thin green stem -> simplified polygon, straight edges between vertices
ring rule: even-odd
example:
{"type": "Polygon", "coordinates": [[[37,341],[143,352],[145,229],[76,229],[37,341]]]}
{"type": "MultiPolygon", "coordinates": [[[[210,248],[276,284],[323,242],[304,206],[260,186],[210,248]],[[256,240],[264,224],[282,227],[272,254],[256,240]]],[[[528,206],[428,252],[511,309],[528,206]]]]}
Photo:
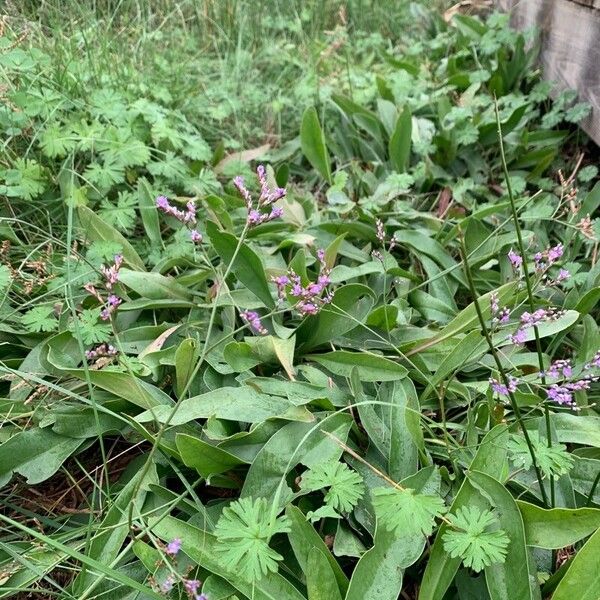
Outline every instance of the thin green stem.
{"type": "MultiPolygon", "coordinates": [[[[522,260],[523,273],[526,286],[529,308],[532,313],[535,311],[535,304],[531,279],[527,262],[520,224],[508,171],[505,153],[497,100],[495,98],[495,112],[499,141],[501,160],[514,224],[517,237],[517,244],[522,260]]],[[[544,365],[543,356],[538,328],[534,323],[533,327],[535,338],[536,349],[542,384],[545,384],[544,365]]],[[[545,423],[547,442],[548,447],[552,447],[552,435],[549,406],[545,401],[544,406],[545,423]]],[[[554,477],[550,476],[550,486],[551,506],[553,507],[555,503],[555,490],[554,477]]]]}
{"type": "Polygon", "coordinates": [[[466,248],[462,232],[459,236],[460,243],[461,255],[468,284],[480,325],[503,382],[507,389],[511,406],[522,432],[532,458],[532,462],[539,485],[544,505],[548,508],[548,500],[543,481],[542,475],[536,460],[535,451],[528,432],[523,422],[521,411],[514,395],[510,390],[510,382],[499,357],[488,329],[485,322],[481,309],[471,270],[468,262],[466,248]]]}

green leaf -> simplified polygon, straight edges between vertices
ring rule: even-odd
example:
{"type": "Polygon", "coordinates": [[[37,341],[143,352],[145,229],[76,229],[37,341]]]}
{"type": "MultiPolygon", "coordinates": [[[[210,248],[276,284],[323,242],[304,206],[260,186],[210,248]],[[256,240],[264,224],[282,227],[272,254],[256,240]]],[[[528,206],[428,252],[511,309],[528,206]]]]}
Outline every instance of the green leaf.
{"type": "Polygon", "coordinates": [[[149,183],[144,177],[138,180],[137,194],[138,200],[138,207],[145,232],[151,244],[156,247],[161,248],[163,244],[160,228],[160,222],[154,196],[149,183]]]}
{"type": "Polygon", "coordinates": [[[283,558],[269,546],[270,538],[277,533],[290,532],[290,522],[286,515],[277,517],[272,508],[264,498],[253,499],[249,498],[240,498],[224,508],[220,518],[215,528],[214,534],[217,540],[216,549],[220,560],[228,571],[238,571],[241,577],[253,582],[259,580],[269,572],[277,572],[277,562],[283,558]]]}
{"type": "Polygon", "coordinates": [[[373,305],[375,296],[371,289],[366,286],[358,284],[348,284],[337,289],[331,303],[320,310],[317,315],[306,318],[297,330],[297,337],[301,350],[305,352],[312,349],[337,339],[358,326],[365,320],[373,305]]]}
{"type": "Polygon", "coordinates": [[[332,569],[325,555],[317,548],[312,548],[309,553],[308,559],[305,572],[307,583],[308,600],[342,600],[342,598],[332,569]]]}
{"type": "Polygon", "coordinates": [[[309,492],[329,488],[325,495],[325,502],[338,512],[350,512],[364,492],[364,487],[361,477],[344,463],[336,461],[332,461],[317,464],[302,475],[300,486],[301,490],[309,492]]]}
{"type": "MultiPolygon", "coordinates": [[[[547,441],[539,436],[538,432],[529,432],[530,440],[534,450],[538,466],[545,477],[557,477],[568,474],[574,463],[574,458],[567,450],[565,446],[559,443],[553,442],[552,446],[548,446],[547,441]]],[[[510,459],[519,467],[527,469],[532,468],[533,464],[531,453],[524,437],[520,435],[515,434],[510,437],[508,448],[510,459]]]]}
{"type": "Polygon", "coordinates": [[[160,300],[166,299],[191,301],[192,297],[190,291],[184,286],[178,283],[174,278],[162,275],[155,272],[143,272],[122,268],[119,273],[119,281],[145,299],[160,300]]]}
{"type": "Polygon", "coordinates": [[[561,508],[545,509],[518,499],[517,504],[522,515],[524,523],[527,545],[547,549],[558,549],[573,545],[591,534],[600,527],[600,509],[594,508],[579,508],[575,509],[561,508]]]}
{"type": "Polygon", "coordinates": [[[237,457],[220,448],[188,434],[178,433],[176,436],[176,445],[182,461],[187,466],[196,469],[202,477],[209,478],[211,475],[223,473],[245,463],[237,457]]]}
{"type": "Polygon", "coordinates": [[[88,345],[101,343],[109,340],[112,334],[111,324],[100,320],[100,308],[93,309],[85,309],[77,316],[76,321],[71,322],[69,328],[76,336],[80,336],[84,344],[88,345]]]}
{"type": "Polygon", "coordinates": [[[338,459],[344,450],[324,432],[330,432],[345,443],[352,421],[348,414],[334,413],[318,419],[316,423],[289,423],[272,436],[257,454],[248,472],[241,495],[256,497],[274,498],[281,486],[282,491],[280,500],[283,504],[287,497],[292,497],[292,491],[285,481],[286,475],[300,463],[310,467],[323,461],[338,459]]]}
{"type": "Polygon", "coordinates": [[[291,528],[288,536],[295,555],[304,573],[307,572],[310,553],[315,549],[321,552],[327,559],[331,568],[340,592],[344,594],[348,587],[348,580],[336,559],[331,554],[325,543],[315,529],[306,519],[305,515],[296,506],[289,504],[286,508],[286,514],[290,522],[291,528]]]}
{"type": "Polygon", "coordinates": [[[84,206],[79,206],[77,210],[80,222],[88,239],[92,241],[108,241],[117,243],[122,249],[122,253],[125,261],[133,268],[139,271],[145,271],[144,263],[132,246],[122,235],[112,227],[106,223],[90,209],[84,206]]]}
{"type": "Polygon", "coordinates": [[[58,327],[58,321],[53,311],[53,307],[41,305],[42,306],[36,306],[22,315],[21,320],[22,323],[29,332],[49,332],[56,331],[58,327]]]}
{"type": "Polygon", "coordinates": [[[131,193],[127,192],[119,192],[116,206],[112,201],[104,199],[98,212],[99,216],[109,225],[124,233],[129,233],[134,227],[136,220],[136,213],[135,208],[137,205],[136,197],[131,193]]]}
{"type": "Polygon", "coordinates": [[[420,533],[426,536],[431,535],[435,525],[435,519],[446,511],[443,499],[435,495],[416,494],[414,490],[406,488],[394,488],[388,487],[372,489],[373,503],[378,521],[389,531],[401,532],[407,535],[411,535],[420,533]]]}
{"type": "MultiPolygon", "coordinates": [[[[445,326],[439,334],[411,348],[406,354],[411,355],[421,352],[441,342],[451,338],[456,335],[474,329],[479,329],[479,322],[474,303],[471,303],[464,309],[449,323],[445,326]]],[[[478,304],[482,312],[485,320],[491,318],[490,299],[491,294],[496,293],[501,306],[507,305],[513,297],[517,289],[517,283],[510,282],[493,291],[485,294],[479,297],[478,304]]]]}
{"type": "Polygon", "coordinates": [[[10,270],[5,264],[0,264],[0,292],[4,292],[8,288],[12,281],[12,275],[10,270]]]}
{"type": "MultiPolygon", "coordinates": [[[[241,283],[257,296],[268,308],[274,308],[275,304],[268,285],[263,265],[255,252],[247,244],[241,243],[236,257],[231,269],[241,283]]],[[[239,240],[233,235],[219,230],[213,222],[207,222],[206,231],[216,251],[224,262],[224,268],[231,264],[239,240]]]]}
{"type": "MultiPolygon", "coordinates": [[[[417,561],[421,555],[425,546],[426,540],[425,536],[419,531],[413,532],[410,536],[407,531],[397,532],[389,532],[378,520],[373,541],[374,545],[361,557],[353,572],[346,600],[364,600],[368,598],[376,598],[380,600],[397,600],[401,590],[404,570],[417,561]]],[[[402,481],[402,485],[414,489],[421,494],[432,495],[439,492],[440,480],[439,472],[433,467],[427,467],[416,474],[402,481]]],[[[380,485],[383,480],[376,478],[376,485],[380,485]]]]}
{"type": "Polygon", "coordinates": [[[600,597],[600,571],[598,567],[598,558],[600,554],[600,529],[598,529],[575,556],[569,566],[566,573],[558,585],[551,600],[596,600],[600,597]]]}
{"type": "Polygon", "coordinates": [[[491,530],[490,527],[498,521],[491,511],[482,511],[476,507],[460,507],[456,513],[449,516],[453,528],[447,530],[443,537],[445,550],[454,558],[460,557],[465,566],[478,572],[495,563],[503,563],[505,559],[509,540],[504,531],[500,530],[491,530]]]}
{"type": "Polygon", "coordinates": [[[331,186],[332,183],[330,160],[327,150],[325,139],[319,120],[317,112],[314,107],[308,107],[303,114],[300,132],[300,138],[302,151],[304,155],[312,165],[331,186]]]}
{"type": "MultiPolygon", "coordinates": [[[[461,562],[460,558],[452,558],[443,547],[442,537],[447,530],[447,525],[443,524],[439,530],[431,550],[430,558],[426,566],[419,594],[419,600],[441,600],[452,582],[461,562]]],[[[506,425],[498,425],[489,431],[483,439],[469,469],[483,472],[498,480],[502,480],[507,474],[508,470],[506,445],[508,440],[508,431],[506,425]]],[[[482,510],[487,509],[489,505],[471,483],[466,479],[461,486],[449,510],[454,513],[463,506],[477,506],[482,510]]]]}
{"type": "Polygon", "coordinates": [[[3,486],[9,482],[13,473],[17,473],[27,478],[27,483],[32,485],[42,482],[54,474],[68,457],[81,445],[82,440],[71,438],[56,434],[48,428],[43,429],[36,427],[16,434],[0,445],[0,485],[3,486]]]}
{"type": "Polygon", "coordinates": [[[409,164],[410,156],[412,129],[412,117],[410,109],[407,104],[397,119],[395,128],[390,138],[388,148],[390,160],[395,170],[400,173],[406,172],[409,164]]]}
{"type": "MultiPolygon", "coordinates": [[[[277,417],[291,420],[312,421],[313,417],[305,408],[297,406],[286,399],[260,393],[249,386],[239,387],[222,387],[198,396],[181,401],[177,412],[170,421],[171,425],[183,424],[196,419],[214,417],[221,419],[254,423],[277,417]]],[[[153,410],[141,414],[136,417],[136,421],[141,423],[155,420],[165,423],[171,412],[171,406],[157,406],[153,410]]]]}
{"type": "Polygon", "coordinates": [[[187,338],[179,344],[175,353],[176,387],[178,397],[181,397],[189,383],[196,366],[197,355],[196,350],[196,340],[192,338],[187,338]]]}
{"type": "MultiPolygon", "coordinates": [[[[494,560],[484,569],[489,592],[492,600],[503,600],[507,598],[523,598],[523,600],[539,600],[539,588],[535,579],[535,566],[526,546],[525,531],[523,521],[517,505],[508,489],[494,478],[484,473],[473,470],[468,474],[469,480],[473,485],[490,504],[494,510],[499,522],[499,527],[503,531],[508,542],[506,560],[499,560],[502,543],[497,538],[498,561],[494,560]]],[[[494,554],[493,550],[487,553],[490,559],[494,554]]]]}
{"type": "Polygon", "coordinates": [[[256,600],[306,600],[303,594],[299,592],[295,586],[282,576],[276,573],[269,572],[257,581],[251,583],[242,577],[238,569],[231,571],[227,570],[224,563],[220,559],[220,553],[217,553],[217,540],[215,536],[208,532],[193,526],[183,521],[168,517],[157,519],[155,523],[151,523],[152,532],[165,541],[170,541],[175,538],[182,539],[182,551],[197,564],[215,574],[222,576],[246,597],[256,600]]]}
{"type": "Polygon", "coordinates": [[[334,351],[325,354],[317,355],[309,355],[308,358],[322,365],[334,374],[349,377],[353,369],[356,368],[362,381],[379,381],[379,382],[400,380],[407,375],[407,369],[401,365],[393,361],[382,356],[365,352],[334,351]]]}

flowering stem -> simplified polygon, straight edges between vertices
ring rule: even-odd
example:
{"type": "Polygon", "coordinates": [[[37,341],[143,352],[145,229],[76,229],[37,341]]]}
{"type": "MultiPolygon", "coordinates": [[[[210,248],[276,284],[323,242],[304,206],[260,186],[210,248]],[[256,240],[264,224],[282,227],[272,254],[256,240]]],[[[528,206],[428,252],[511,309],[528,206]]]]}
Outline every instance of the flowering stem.
{"type": "Polygon", "coordinates": [[[528,431],[524,425],[521,412],[513,392],[511,390],[510,382],[499,357],[488,329],[479,304],[479,300],[468,261],[466,248],[462,232],[459,232],[460,247],[462,259],[466,276],[470,291],[481,328],[486,340],[503,382],[507,389],[507,393],[514,413],[517,421],[520,427],[532,458],[532,462],[539,485],[544,505],[548,508],[548,500],[541,473],[536,458],[534,449],[528,431]]]}
{"type": "MultiPolygon", "coordinates": [[[[509,176],[505,154],[497,100],[495,98],[495,113],[499,139],[500,152],[504,176],[506,183],[510,206],[513,220],[517,237],[517,243],[522,260],[523,273],[526,286],[529,308],[532,313],[535,311],[535,305],[533,291],[522,236],[522,234],[509,176]]],[[[533,327],[541,381],[545,386],[544,364],[538,328],[534,322],[533,327]]],[[[544,409],[547,443],[548,447],[552,447],[552,435],[548,403],[544,401],[544,409]]],[[[555,492],[554,477],[550,475],[550,486],[551,506],[553,507],[555,503],[555,492]]]]}

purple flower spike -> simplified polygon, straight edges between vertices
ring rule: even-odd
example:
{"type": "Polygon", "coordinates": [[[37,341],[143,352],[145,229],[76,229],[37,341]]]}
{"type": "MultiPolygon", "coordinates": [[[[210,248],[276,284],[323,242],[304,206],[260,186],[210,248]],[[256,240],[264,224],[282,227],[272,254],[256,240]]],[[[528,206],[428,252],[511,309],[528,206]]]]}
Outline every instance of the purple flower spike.
{"type": "Polygon", "coordinates": [[[250,327],[253,331],[262,335],[266,335],[268,333],[267,329],[263,325],[259,315],[254,311],[240,311],[240,316],[250,327]]]}
{"type": "Polygon", "coordinates": [[[560,243],[554,247],[553,247],[548,250],[548,260],[550,264],[555,262],[562,257],[564,250],[564,246],[560,243]]]}
{"type": "Polygon", "coordinates": [[[177,538],[174,538],[173,540],[168,543],[165,550],[166,554],[170,555],[171,556],[176,556],[180,550],[182,544],[181,539],[177,538]]]}
{"type": "Polygon", "coordinates": [[[508,253],[508,257],[510,262],[511,262],[512,267],[516,270],[520,268],[523,262],[523,258],[518,254],[516,253],[511,249],[508,253]]]}
{"type": "Polygon", "coordinates": [[[158,196],[156,200],[156,204],[157,208],[166,212],[167,211],[171,208],[170,204],[168,200],[165,196],[158,196]]]}
{"type": "Polygon", "coordinates": [[[519,345],[524,344],[527,338],[527,332],[523,329],[518,329],[516,332],[508,337],[513,344],[519,345]]]}
{"type": "Polygon", "coordinates": [[[190,236],[191,240],[195,243],[201,243],[203,239],[203,237],[201,233],[194,229],[190,231],[190,236]]]}

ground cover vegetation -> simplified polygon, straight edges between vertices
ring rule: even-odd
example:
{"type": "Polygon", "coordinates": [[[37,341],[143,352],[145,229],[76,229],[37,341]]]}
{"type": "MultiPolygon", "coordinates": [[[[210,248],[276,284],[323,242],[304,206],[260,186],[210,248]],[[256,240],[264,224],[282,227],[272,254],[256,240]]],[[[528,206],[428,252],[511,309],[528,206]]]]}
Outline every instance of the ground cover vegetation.
{"type": "Polygon", "coordinates": [[[2,131],[0,246],[0,484],[0,597],[89,599],[462,600],[599,598],[597,558],[600,547],[600,418],[597,408],[600,367],[597,155],[576,125],[590,110],[570,92],[554,95],[538,69],[536,36],[511,30],[504,15],[413,3],[341,2],[263,2],[126,2],[87,7],[22,2],[9,4],[0,32],[0,127],[2,131]]]}

